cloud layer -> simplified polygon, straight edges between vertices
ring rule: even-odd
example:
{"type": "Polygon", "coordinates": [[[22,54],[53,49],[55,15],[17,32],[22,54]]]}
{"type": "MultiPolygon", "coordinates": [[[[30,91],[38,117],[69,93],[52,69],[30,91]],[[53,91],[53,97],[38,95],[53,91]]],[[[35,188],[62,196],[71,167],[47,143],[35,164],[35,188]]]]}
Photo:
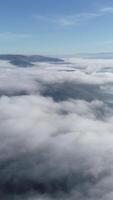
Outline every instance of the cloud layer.
{"type": "Polygon", "coordinates": [[[5,61],[0,61],[0,197],[4,200],[12,199],[33,200],[52,200],[56,199],[63,200],[77,200],[111,200],[113,197],[113,191],[112,187],[113,183],[113,108],[113,60],[79,59],[69,59],[67,64],[59,64],[35,63],[34,67],[23,68],[19,68],[10,64],[5,61]]]}

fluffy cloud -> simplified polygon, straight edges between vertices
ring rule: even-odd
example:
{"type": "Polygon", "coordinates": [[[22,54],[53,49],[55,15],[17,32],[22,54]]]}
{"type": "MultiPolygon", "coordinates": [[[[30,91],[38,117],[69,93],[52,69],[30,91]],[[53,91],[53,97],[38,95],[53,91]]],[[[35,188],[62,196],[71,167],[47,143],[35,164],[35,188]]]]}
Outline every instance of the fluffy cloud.
{"type": "Polygon", "coordinates": [[[2,200],[7,199],[38,200],[68,199],[72,200],[76,199],[83,200],[102,200],[107,199],[111,200],[113,197],[112,187],[113,183],[113,119],[112,101],[113,93],[112,91],[113,79],[112,69],[113,65],[113,60],[96,60],[70,59],[68,64],[57,65],[49,64],[38,64],[31,68],[20,68],[6,64],[6,66],[0,65],[0,196],[2,200]]]}

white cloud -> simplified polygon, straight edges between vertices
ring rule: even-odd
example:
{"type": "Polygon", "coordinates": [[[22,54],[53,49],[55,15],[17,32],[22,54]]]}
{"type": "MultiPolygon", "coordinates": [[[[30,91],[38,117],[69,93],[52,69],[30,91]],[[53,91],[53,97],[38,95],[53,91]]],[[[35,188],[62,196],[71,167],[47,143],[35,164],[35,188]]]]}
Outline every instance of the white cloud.
{"type": "Polygon", "coordinates": [[[30,68],[20,68],[9,65],[4,67],[0,63],[0,153],[0,193],[6,200],[10,198],[16,197],[23,200],[40,199],[46,200],[47,199],[72,200],[76,199],[83,200],[95,200],[112,199],[113,171],[113,109],[111,102],[113,98],[113,60],[80,59],[70,58],[70,64],[59,65],[42,63],[30,68]],[[65,94],[64,100],[54,101],[55,92],[60,97],[65,94]],[[44,91],[49,92],[47,96],[42,95],[44,91]],[[91,94],[92,99],[86,100],[91,94]]]}
{"type": "Polygon", "coordinates": [[[113,13],[113,7],[104,7],[106,8],[102,8],[100,11],[104,13],[113,13]]]}
{"type": "Polygon", "coordinates": [[[19,33],[7,32],[0,32],[0,38],[6,40],[20,39],[24,39],[29,38],[32,36],[28,34],[19,33]]]}
{"type": "Polygon", "coordinates": [[[90,20],[92,20],[96,18],[101,17],[108,14],[112,14],[113,12],[113,7],[103,7],[105,8],[101,8],[94,12],[88,12],[78,13],[70,15],[60,16],[45,16],[37,15],[33,16],[39,21],[47,22],[50,23],[54,24],[58,26],[68,27],[69,26],[76,26],[81,24],[86,23],[90,20]]]}

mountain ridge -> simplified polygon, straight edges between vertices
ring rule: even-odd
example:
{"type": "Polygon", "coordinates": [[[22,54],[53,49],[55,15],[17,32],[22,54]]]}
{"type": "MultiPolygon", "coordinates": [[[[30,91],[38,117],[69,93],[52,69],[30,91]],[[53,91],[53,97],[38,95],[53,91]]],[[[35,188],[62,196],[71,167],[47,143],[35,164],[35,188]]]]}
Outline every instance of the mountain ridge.
{"type": "Polygon", "coordinates": [[[39,55],[30,55],[14,54],[0,54],[0,60],[3,60],[8,61],[12,64],[20,67],[29,67],[35,65],[32,63],[37,62],[42,62],[57,63],[62,63],[65,61],[62,59],[58,58],[50,57],[39,55]]]}

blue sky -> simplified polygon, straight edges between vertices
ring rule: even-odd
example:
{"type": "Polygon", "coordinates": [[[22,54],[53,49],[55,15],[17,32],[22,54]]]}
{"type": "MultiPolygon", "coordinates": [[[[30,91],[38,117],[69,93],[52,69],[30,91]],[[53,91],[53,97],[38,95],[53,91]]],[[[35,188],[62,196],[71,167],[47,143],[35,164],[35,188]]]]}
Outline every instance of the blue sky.
{"type": "Polygon", "coordinates": [[[113,0],[0,0],[0,53],[28,53],[51,54],[72,54],[76,53],[105,52],[113,52],[113,0]]]}

